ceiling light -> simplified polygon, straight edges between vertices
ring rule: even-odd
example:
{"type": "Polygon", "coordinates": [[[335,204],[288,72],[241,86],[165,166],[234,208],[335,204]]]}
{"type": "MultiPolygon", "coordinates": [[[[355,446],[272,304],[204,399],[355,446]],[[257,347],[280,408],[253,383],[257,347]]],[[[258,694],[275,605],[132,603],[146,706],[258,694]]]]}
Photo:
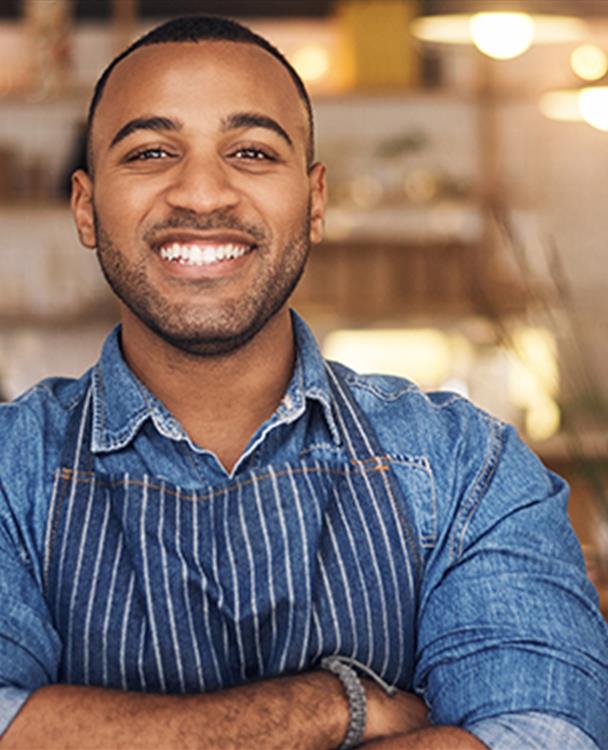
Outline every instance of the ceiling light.
{"type": "Polygon", "coordinates": [[[533,44],[560,43],[576,41],[585,35],[585,24],[580,20],[573,17],[547,15],[535,15],[511,12],[481,12],[473,14],[453,14],[425,16],[414,20],[410,26],[412,34],[419,39],[430,42],[462,44],[473,44],[485,54],[496,59],[510,59],[521,55],[533,44]]]}
{"type": "Polygon", "coordinates": [[[317,45],[309,45],[299,49],[292,55],[292,63],[303,80],[307,83],[320,80],[328,71],[330,67],[330,61],[328,52],[323,46],[317,45]]]}
{"type": "Polygon", "coordinates": [[[569,90],[558,90],[546,93],[541,98],[539,104],[541,111],[547,118],[558,121],[575,122],[580,122],[582,117],[579,105],[579,90],[575,89],[569,90]]]}
{"type": "Polygon", "coordinates": [[[570,62],[572,70],[582,79],[588,81],[593,81],[601,79],[608,71],[608,59],[606,54],[603,50],[596,46],[591,44],[585,44],[577,47],[572,53],[570,57],[570,62]]]}
{"type": "Polygon", "coordinates": [[[478,13],[471,17],[469,24],[470,34],[474,44],[481,52],[495,59],[510,59],[518,56],[527,51],[533,42],[535,25],[533,20],[529,15],[522,13],[478,13]]]}
{"type": "Polygon", "coordinates": [[[597,86],[595,87],[586,87],[581,90],[578,95],[579,107],[583,120],[596,129],[603,131],[608,131],[608,86],[597,86]]]}
{"type": "Polygon", "coordinates": [[[542,112],[548,118],[559,121],[572,122],[585,122],[596,129],[604,132],[608,132],[608,86],[591,86],[580,89],[560,90],[549,92],[542,96],[539,105],[542,112]]]}

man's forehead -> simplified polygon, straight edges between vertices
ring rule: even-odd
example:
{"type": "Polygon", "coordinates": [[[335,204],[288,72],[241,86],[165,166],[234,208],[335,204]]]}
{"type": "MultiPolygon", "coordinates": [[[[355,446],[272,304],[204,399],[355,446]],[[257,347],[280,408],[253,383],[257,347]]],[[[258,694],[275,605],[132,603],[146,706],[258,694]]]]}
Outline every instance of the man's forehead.
{"type": "Polygon", "coordinates": [[[98,107],[99,118],[114,120],[123,116],[126,108],[151,105],[163,99],[186,105],[199,102],[210,105],[209,94],[213,92],[213,105],[220,105],[225,101],[254,100],[263,106],[273,106],[286,112],[294,112],[306,117],[305,106],[286,68],[268,52],[252,44],[220,40],[205,40],[197,42],[173,42],[143,46],[122,60],[111,73],[98,107]]]}

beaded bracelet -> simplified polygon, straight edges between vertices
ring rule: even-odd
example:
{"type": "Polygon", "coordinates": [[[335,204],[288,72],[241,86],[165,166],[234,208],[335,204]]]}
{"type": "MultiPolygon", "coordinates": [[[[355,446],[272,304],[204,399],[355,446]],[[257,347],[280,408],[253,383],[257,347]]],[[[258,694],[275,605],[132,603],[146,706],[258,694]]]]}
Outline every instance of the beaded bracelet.
{"type": "Polygon", "coordinates": [[[348,699],[350,716],[347,732],[338,750],[348,750],[361,744],[365,731],[367,716],[367,701],[364,687],[359,678],[355,669],[363,671],[380,685],[390,697],[394,697],[396,689],[388,685],[369,668],[352,658],[335,655],[322,658],[320,664],[321,668],[334,674],[339,678],[348,699]]]}

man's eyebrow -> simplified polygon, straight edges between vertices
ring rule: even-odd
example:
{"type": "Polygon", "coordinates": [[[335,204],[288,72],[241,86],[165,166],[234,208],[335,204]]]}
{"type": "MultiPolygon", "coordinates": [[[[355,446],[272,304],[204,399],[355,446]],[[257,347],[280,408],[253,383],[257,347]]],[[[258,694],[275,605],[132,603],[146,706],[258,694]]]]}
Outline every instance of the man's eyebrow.
{"type": "Polygon", "coordinates": [[[262,114],[251,112],[239,112],[223,118],[221,128],[223,132],[243,128],[264,128],[272,131],[279,135],[291,147],[293,147],[292,139],[283,127],[271,117],[262,114]]]}
{"type": "Polygon", "coordinates": [[[179,131],[183,127],[181,122],[160,116],[136,118],[129,121],[118,130],[110,144],[110,149],[131,134],[139,130],[148,130],[157,132],[162,131],[179,131]]]}

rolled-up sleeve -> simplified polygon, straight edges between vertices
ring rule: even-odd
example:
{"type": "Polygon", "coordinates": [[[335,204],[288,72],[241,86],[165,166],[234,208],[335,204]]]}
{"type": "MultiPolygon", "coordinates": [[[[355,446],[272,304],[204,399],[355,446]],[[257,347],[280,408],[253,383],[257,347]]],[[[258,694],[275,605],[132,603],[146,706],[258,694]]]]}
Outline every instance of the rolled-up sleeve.
{"type": "Polygon", "coordinates": [[[465,727],[491,750],[598,750],[599,746],[586,734],[569,722],[557,717],[535,712],[517,714],[508,714],[490,719],[483,720],[465,727]]]}
{"type": "MultiPolygon", "coordinates": [[[[568,723],[602,747],[608,747],[608,628],[597,607],[597,595],[586,576],[581,550],[567,518],[567,488],[564,481],[547,471],[510,428],[488,419],[486,430],[472,431],[471,440],[483,440],[484,451],[475,473],[469,472],[452,516],[430,558],[421,598],[416,686],[425,696],[435,723],[477,728],[480,738],[492,748],[509,748],[508,733],[519,732],[518,747],[538,747],[537,725],[526,722],[511,726],[500,716],[533,712],[544,713],[568,723]]],[[[475,452],[469,447],[462,450],[471,464],[475,452]]],[[[560,742],[555,747],[571,747],[560,742]]]]}
{"type": "Polygon", "coordinates": [[[0,687],[0,737],[2,736],[10,724],[31,694],[31,691],[22,690],[10,687],[0,687]]]}

